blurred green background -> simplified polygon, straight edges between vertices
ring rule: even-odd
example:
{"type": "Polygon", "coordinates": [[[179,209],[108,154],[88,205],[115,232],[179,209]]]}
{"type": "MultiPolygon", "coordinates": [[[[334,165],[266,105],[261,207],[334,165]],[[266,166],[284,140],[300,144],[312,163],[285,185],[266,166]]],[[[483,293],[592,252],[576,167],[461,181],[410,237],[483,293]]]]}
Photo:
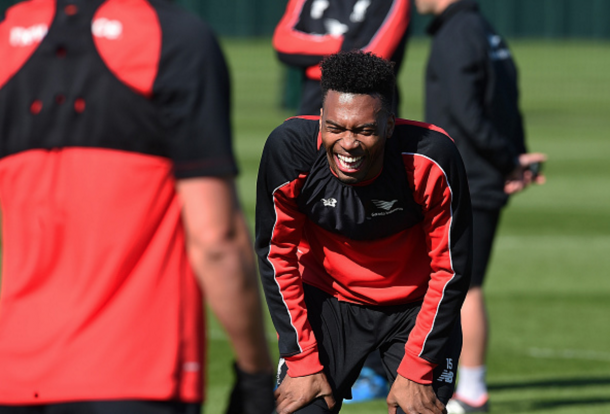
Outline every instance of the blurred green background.
{"type": "MultiPolygon", "coordinates": [[[[507,35],[521,75],[522,107],[525,119],[530,151],[546,152],[549,158],[545,168],[547,183],[515,196],[503,215],[486,286],[492,328],[489,358],[490,395],[493,413],[577,414],[610,413],[610,167],[610,0],[481,0],[483,9],[502,34],[507,35]]],[[[233,120],[236,152],[241,168],[238,184],[243,206],[253,224],[256,174],[263,144],[270,131],[293,113],[282,104],[294,83],[286,81],[290,74],[277,60],[272,49],[269,36],[285,5],[283,0],[227,0],[223,1],[181,0],[182,4],[208,18],[220,35],[233,80],[233,120]]],[[[398,77],[403,99],[400,113],[403,117],[421,120],[423,107],[423,75],[430,42],[422,34],[427,20],[415,15],[413,26],[414,38],[409,42],[405,66],[398,77]]],[[[230,348],[224,332],[210,314],[207,414],[223,414],[232,380],[230,348]]],[[[383,399],[368,403],[345,406],[342,412],[348,414],[387,413],[383,399]]],[[[270,346],[276,356],[275,335],[269,320],[267,327],[270,346]]],[[[0,12],[14,1],[0,0],[0,12]]]]}

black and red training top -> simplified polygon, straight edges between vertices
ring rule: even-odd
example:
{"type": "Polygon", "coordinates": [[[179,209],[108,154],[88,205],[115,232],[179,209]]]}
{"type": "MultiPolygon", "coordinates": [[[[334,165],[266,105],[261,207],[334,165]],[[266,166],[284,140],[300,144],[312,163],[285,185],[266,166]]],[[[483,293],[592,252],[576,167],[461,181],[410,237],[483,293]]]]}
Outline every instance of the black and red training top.
{"type": "Polygon", "coordinates": [[[398,374],[420,383],[432,383],[432,369],[441,361],[444,347],[459,316],[461,306],[469,285],[471,254],[471,209],[468,187],[463,164],[453,141],[440,129],[428,124],[398,119],[394,134],[386,143],[383,170],[377,178],[365,185],[349,185],[342,182],[331,172],[319,132],[319,117],[292,117],[271,133],[264,150],[258,177],[256,222],[256,244],[264,290],[274,324],[278,333],[280,354],[286,360],[290,376],[305,376],[321,370],[315,337],[308,322],[302,283],[312,285],[343,301],[372,306],[393,305],[424,301],[405,348],[406,354],[398,370],[398,374]]]}
{"type": "Polygon", "coordinates": [[[95,399],[142,399],[202,401],[203,333],[201,294],[187,257],[180,203],[175,190],[175,180],[193,177],[234,175],[236,171],[230,140],[228,72],[217,41],[204,23],[165,0],[29,0],[10,8],[0,26],[0,199],[2,214],[3,259],[0,304],[0,404],[32,404],[95,399]]]}

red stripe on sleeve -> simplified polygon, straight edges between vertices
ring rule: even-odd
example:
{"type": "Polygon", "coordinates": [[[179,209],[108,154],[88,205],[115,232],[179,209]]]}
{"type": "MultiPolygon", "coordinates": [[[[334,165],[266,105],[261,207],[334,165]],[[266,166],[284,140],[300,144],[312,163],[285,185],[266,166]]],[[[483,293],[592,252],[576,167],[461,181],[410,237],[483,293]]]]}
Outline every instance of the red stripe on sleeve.
{"type": "MultiPolygon", "coordinates": [[[[302,236],[302,230],[306,217],[298,211],[295,201],[307,175],[301,174],[298,179],[276,189],[273,195],[276,220],[272,235],[268,259],[274,270],[274,278],[283,302],[293,330],[296,335],[299,353],[285,358],[289,370],[288,374],[292,377],[308,375],[322,371],[322,366],[319,361],[316,339],[307,318],[307,312],[304,297],[302,280],[298,265],[297,252],[302,236]]],[[[282,338],[282,332],[278,332],[281,342],[282,338]]]]}
{"type": "Polygon", "coordinates": [[[409,120],[401,118],[397,118],[396,121],[396,125],[409,125],[421,127],[430,130],[442,133],[448,137],[453,141],[453,140],[445,130],[435,125],[427,123],[411,120],[409,120]]]}
{"type": "Polygon", "coordinates": [[[276,27],[273,37],[273,46],[279,53],[310,55],[329,55],[339,51],[343,40],[343,36],[319,35],[309,34],[295,29],[296,24],[298,23],[300,14],[306,0],[291,0],[288,4],[284,15],[276,27]]]}
{"type": "Polygon", "coordinates": [[[393,5],[386,19],[368,45],[363,48],[364,51],[373,53],[376,55],[389,60],[392,56],[407,29],[410,19],[410,2],[407,0],[397,0],[393,5]]]}
{"type": "Polygon", "coordinates": [[[455,275],[451,254],[452,193],[447,177],[441,167],[433,160],[420,154],[403,154],[412,186],[415,201],[422,206],[424,232],[427,236],[427,245],[430,257],[431,275],[426,294],[414,328],[405,347],[406,353],[397,373],[419,383],[429,384],[432,380],[432,370],[436,365],[420,358],[428,337],[433,330],[443,301],[445,288],[455,275]]]}

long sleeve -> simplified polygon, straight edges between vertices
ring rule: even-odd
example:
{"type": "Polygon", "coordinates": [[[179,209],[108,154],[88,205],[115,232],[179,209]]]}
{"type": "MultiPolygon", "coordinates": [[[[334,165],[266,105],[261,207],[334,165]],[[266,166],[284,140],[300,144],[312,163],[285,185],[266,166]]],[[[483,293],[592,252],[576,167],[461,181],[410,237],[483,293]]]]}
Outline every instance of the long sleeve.
{"type": "Polygon", "coordinates": [[[463,164],[456,148],[447,136],[432,140],[416,153],[403,153],[415,201],[421,205],[424,217],[423,228],[426,238],[431,271],[429,283],[420,312],[405,348],[405,356],[398,370],[400,375],[420,383],[432,383],[432,371],[437,365],[455,324],[459,321],[460,310],[470,281],[472,241],[471,230],[472,216],[468,185],[463,164]]]}
{"type": "Polygon", "coordinates": [[[305,305],[302,280],[299,271],[297,254],[306,218],[304,214],[298,211],[296,201],[308,172],[308,153],[315,153],[300,145],[294,130],[283,125],[273,132],[267,141],[261,161],[257,186],[256,229],[256,247],[263,287],[271,317],[278,335],[280,356],[285,359],[289,370],[289,375],[294,377],[312,374],[323,370],[319,360],[316,339],[307,319],[307,310],[305,305]]]}
{"type": "Polygon", "coordinates": [[[280,61],[290,66],[305,67],[316,65],[322,60],[324,56],[338,52],[341,48],[343,40],[343,35],[333,33],[323,32],[318,33],[302,28],[303,23],[301,23],[303,19],[307,20],[317,18],[317,13],[315,10],[305,9],[307,0],[290,0],[283,16],[275,29],[272,41],[273,46],[277,53],[280,61]]]}

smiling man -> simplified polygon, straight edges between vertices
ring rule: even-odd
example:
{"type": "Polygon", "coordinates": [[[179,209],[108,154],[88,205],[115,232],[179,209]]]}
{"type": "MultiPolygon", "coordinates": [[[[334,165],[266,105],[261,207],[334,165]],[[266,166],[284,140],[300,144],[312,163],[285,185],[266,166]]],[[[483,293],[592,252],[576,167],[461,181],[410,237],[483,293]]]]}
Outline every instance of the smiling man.
{"type": "Polygon", "coordinates": [[[342,400],[351,398],[350,390],[370,352],[379,349],[391,388],[387,400],[390,413],[441,413],[453,392],[455,371],[461,347],[460,309],[470,281],[471,209],[464,167],[453,141],[440,129],[432,125],[395,118],[391,109],[395,79],[391,63],[366,52],[343,52],[327,58],[322,64],[322,89],[324,100],[320,116],[295,117],[286,121],[271,134],[263,151],[258,180],[256,245],[267,303],[279,337],[280,365],[276,398],[278,414],[339,412],[342,400]]]}

